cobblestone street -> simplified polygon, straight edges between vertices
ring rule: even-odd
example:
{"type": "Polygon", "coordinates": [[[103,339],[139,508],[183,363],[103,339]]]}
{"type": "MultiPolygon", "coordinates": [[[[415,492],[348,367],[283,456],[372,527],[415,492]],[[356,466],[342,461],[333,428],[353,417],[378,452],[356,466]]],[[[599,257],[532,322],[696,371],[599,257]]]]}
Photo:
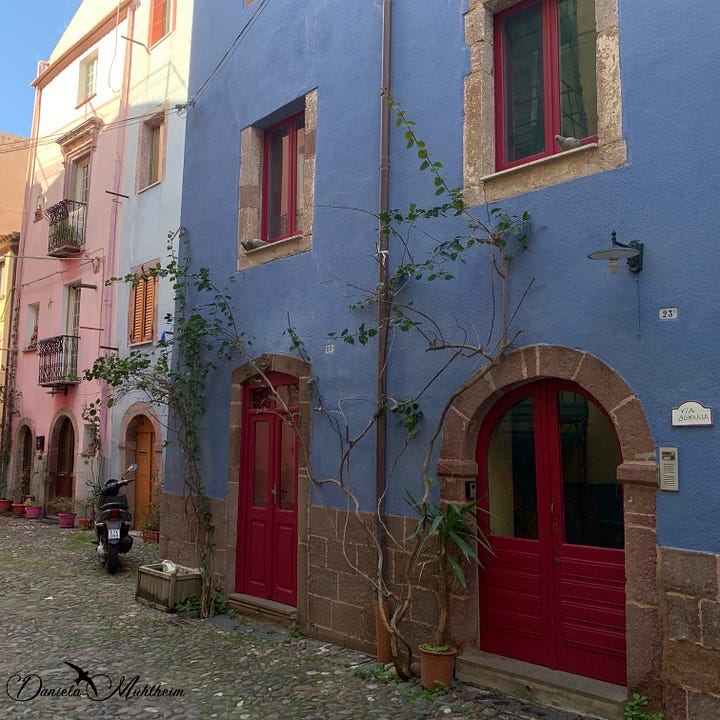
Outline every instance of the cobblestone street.
{"type": "Polygon", "coordinates": [[[0,718],[178,718],[230,718],[261,720],[306,718],[316,720],[336,718],[366,719],[475,718],[503,720],[575,720],[576,716],[532,706],[479,689],[461,686],[446,695],[428,696],[416,682],[396,683],[375,678],[373,658],[233,617],[219,616],[210,621],[183,618],[148,608],[134,600],[136,567],[157,560],[156,546],[146,546],[137,538],[118,575],[110,576],[98,563],[90,531],[60,529],[57,525],[3,516],[0,520],[0,610],[5,624],[0,666],[0,718]],[[79,675],[84,669],[98,690],[93,700],[86,691],[89,683],[79,675]]]}

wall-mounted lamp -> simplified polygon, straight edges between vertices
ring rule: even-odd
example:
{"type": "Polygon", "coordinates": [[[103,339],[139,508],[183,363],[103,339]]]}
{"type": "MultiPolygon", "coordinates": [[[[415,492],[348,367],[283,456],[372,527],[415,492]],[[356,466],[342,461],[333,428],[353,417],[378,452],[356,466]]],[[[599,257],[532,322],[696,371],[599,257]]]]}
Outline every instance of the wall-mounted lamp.
{"type": "Polygon", "coordinates": [[[644,244],[637,241],[632,241],[627,245],[617,242],[616,237],[616,231],[611,231],[611,248],[593,252],[587,255],[589,259],[605,260],[609,261],[609,273],[616,273],[618,268],[618,260],[622,259],[626,259],[630,272],[637,273],[643,268],[643,256],[644,244]]]}

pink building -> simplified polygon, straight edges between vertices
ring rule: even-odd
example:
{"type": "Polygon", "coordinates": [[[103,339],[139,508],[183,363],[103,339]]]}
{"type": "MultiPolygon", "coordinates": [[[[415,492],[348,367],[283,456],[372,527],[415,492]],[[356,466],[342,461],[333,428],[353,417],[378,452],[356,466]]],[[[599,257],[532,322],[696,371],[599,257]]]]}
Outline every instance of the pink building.
{"type": "Polygon", "coordinates": [[[99,471],[100,458],[110,443],[108,418],[103,411],[96,426],[83,411],[102,396],[98,383],[82,381],[82,374],[105,349],[115,346],[114,315],[116,288],[104,283],[116,273],[129,85],[130,59],[127,38],[134,37],[134,0],[85,0],[46,63],[41,63],[34,83],[36,95],[32,134],[34,150],[30,158],[19,254],[17,302],[18,306],[17,360],[13,449],[9,479],[17,494],[31,493],[46,502],[56,496],[85,497],[89,491],[87,483],[99,471]],[[92,453],[98,439],[103,449],[96,458],[92,453]]]}

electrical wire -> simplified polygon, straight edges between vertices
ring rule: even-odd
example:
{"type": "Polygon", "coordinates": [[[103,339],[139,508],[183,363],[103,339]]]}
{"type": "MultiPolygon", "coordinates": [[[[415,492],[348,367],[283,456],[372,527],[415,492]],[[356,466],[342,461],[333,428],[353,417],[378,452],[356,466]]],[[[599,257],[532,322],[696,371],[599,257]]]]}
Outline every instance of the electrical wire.
{"type": "Polygon", "coordinates": [[[188,102],[188,105],[193,105],[202,92],[229,59],[237,48],[240,42],[250,29],[269,2],[269,0],[262,0],[251,16],[242,28],[228,49],[212,71],[188,102]]]}
{"type": "MultiPolygon", "coordinates": [[[[173,109],[179,117],[183,117],[187,108],[194,106],[198,97],[227,62],[235,51],[242,40],[265,8],[271,0],[262,0],[215,67],[193,95],[189,99],[187,103],[178,105],[173,109]]],[[[54,143],[67,132],[63,132],[36,138],[29,138],[7,143],[0,144],[0,154],[26,150],[54,143]]],[[[156,112],[149,112],[140,115],[104,124],[102,131],[124,128],[142,122],[155,116],[156,112]]]]}

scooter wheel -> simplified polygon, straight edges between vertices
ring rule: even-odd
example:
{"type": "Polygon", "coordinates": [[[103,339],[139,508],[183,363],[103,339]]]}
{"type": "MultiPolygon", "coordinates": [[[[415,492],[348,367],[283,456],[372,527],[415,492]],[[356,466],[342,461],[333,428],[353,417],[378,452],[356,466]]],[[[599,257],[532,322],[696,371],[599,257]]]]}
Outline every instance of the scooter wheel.
{"type": "Polygon", "coordinates": [[[119,565],[119,548],[118,544],[108,544],[107,551],[107,569],[110,574],[114,574],[117,572],[119,565]]]}

